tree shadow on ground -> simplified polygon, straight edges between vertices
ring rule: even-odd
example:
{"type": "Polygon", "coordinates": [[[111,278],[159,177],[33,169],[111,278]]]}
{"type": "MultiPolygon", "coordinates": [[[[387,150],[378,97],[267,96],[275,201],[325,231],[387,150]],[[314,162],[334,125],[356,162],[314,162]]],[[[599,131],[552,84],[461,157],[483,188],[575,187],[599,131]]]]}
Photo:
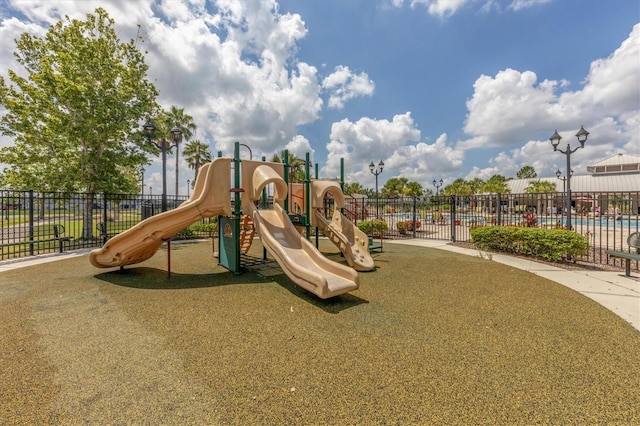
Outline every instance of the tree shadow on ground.
{"type": "Polygon", "coordinates": [[[185,274],[172,272],[170,278],[166,270],[147,267],[134,268],[111,271],[95,275],[97,279],[116,285],[133,288],[155,290],[203,288],[240,284],[251,284],[264,281],[255,273],[249,273],[237,275],[225,270],[216,273],[198,274],[185,274]]]}

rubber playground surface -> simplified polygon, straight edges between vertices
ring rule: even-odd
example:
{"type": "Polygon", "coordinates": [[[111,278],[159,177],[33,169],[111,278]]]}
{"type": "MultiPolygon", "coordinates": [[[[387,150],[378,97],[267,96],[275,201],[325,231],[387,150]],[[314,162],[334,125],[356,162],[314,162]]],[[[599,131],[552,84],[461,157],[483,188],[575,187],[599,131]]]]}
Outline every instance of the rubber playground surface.
{"type": "MultiPolygon", "coordinates": [[[[292,283],[274,262],[261,263],[262,248],[258,239],[251,249],[247,272],[237,276],[216,265],[210,242],[171,245],[171,278],[167,278],[167,249],[141,264],[123,269],[96,269],[82,256],[0,273],[0,421],[5,424],[553,424],[640,424],[640,333],[608,309],[570,289],[527,272],[484,259],[428,248],[390,244],[374,257],[377,270],[360,274],[359,290],[324,301],[292,283]]],[[[319,249],[333,260],[344,262],[336,248],[323,239],[319,249]]]]}

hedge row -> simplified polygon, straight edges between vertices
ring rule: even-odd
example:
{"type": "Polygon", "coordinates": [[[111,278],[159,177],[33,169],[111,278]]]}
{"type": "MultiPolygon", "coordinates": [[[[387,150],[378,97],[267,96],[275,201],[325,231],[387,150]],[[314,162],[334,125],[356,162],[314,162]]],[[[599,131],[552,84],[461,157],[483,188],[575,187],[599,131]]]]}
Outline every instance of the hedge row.
{"type": "Polygon", "coordinates": [[[366,221],[362,221],[357,224],[358,227],[361,231],[370,236],[377,236],[388,230],[388,226],[385,220],[368,220],[366,221]]]}
{"type": "Polygon", "coordinates": [[[470,230],[472,241],[479,249],[490,251],[499,251],[527,255],[550,261],[558,261],[562,259],[571,259],[585,254],[589,246],[588,238],[575,232],[561,229],[532,228],[497,226],[482,226],[470,230]]]}

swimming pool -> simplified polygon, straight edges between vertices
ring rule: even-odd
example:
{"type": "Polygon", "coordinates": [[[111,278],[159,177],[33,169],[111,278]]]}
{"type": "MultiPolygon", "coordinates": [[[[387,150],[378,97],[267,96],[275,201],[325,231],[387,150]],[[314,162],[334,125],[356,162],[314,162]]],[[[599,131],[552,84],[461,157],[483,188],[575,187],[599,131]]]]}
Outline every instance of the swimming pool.
{"type": "MultiPolygon", "coordinates": [[[[621,219],[617,220],[603,216],[599,217],[572,216],[571,221],[573,226],[598,226],[614,228],[623,228],[638,229],[640,225],[639,220],[627,217],[622,217],[621,219]]],[[[564,217],[550,218],[540,218],[539,223],[546,225],[555,225],[559,224],[566,225],[567,217],[563,216],[564,217]]]]}

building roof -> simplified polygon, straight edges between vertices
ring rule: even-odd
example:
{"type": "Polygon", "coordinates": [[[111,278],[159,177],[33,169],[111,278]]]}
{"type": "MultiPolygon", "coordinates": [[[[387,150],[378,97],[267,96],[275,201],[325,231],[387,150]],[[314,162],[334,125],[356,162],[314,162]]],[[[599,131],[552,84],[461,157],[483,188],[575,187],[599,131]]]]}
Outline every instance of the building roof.
{"type": "MultiPolygon", "coordinates": [[[[575,175],[571,177],[571,187],[572,191],[581,192],[635,192],[640,191],[640,170],[633,173],[605,174],[583,175],[575,175]]],[[[516,179],[507,181],[507,184],[513,194],[525,193],[530,182],[540,180],[555,183],[557,192],[563,192],[565,189],[563,180],[555,178],[516,179]]]]}
{"type": "Polygon", "coordinates": [[[587,171],[594,174],[628,173],[640,172],[640,155],[628,154],[624,154],[620,153],[597,162],[587,167],[587,171]]]}

